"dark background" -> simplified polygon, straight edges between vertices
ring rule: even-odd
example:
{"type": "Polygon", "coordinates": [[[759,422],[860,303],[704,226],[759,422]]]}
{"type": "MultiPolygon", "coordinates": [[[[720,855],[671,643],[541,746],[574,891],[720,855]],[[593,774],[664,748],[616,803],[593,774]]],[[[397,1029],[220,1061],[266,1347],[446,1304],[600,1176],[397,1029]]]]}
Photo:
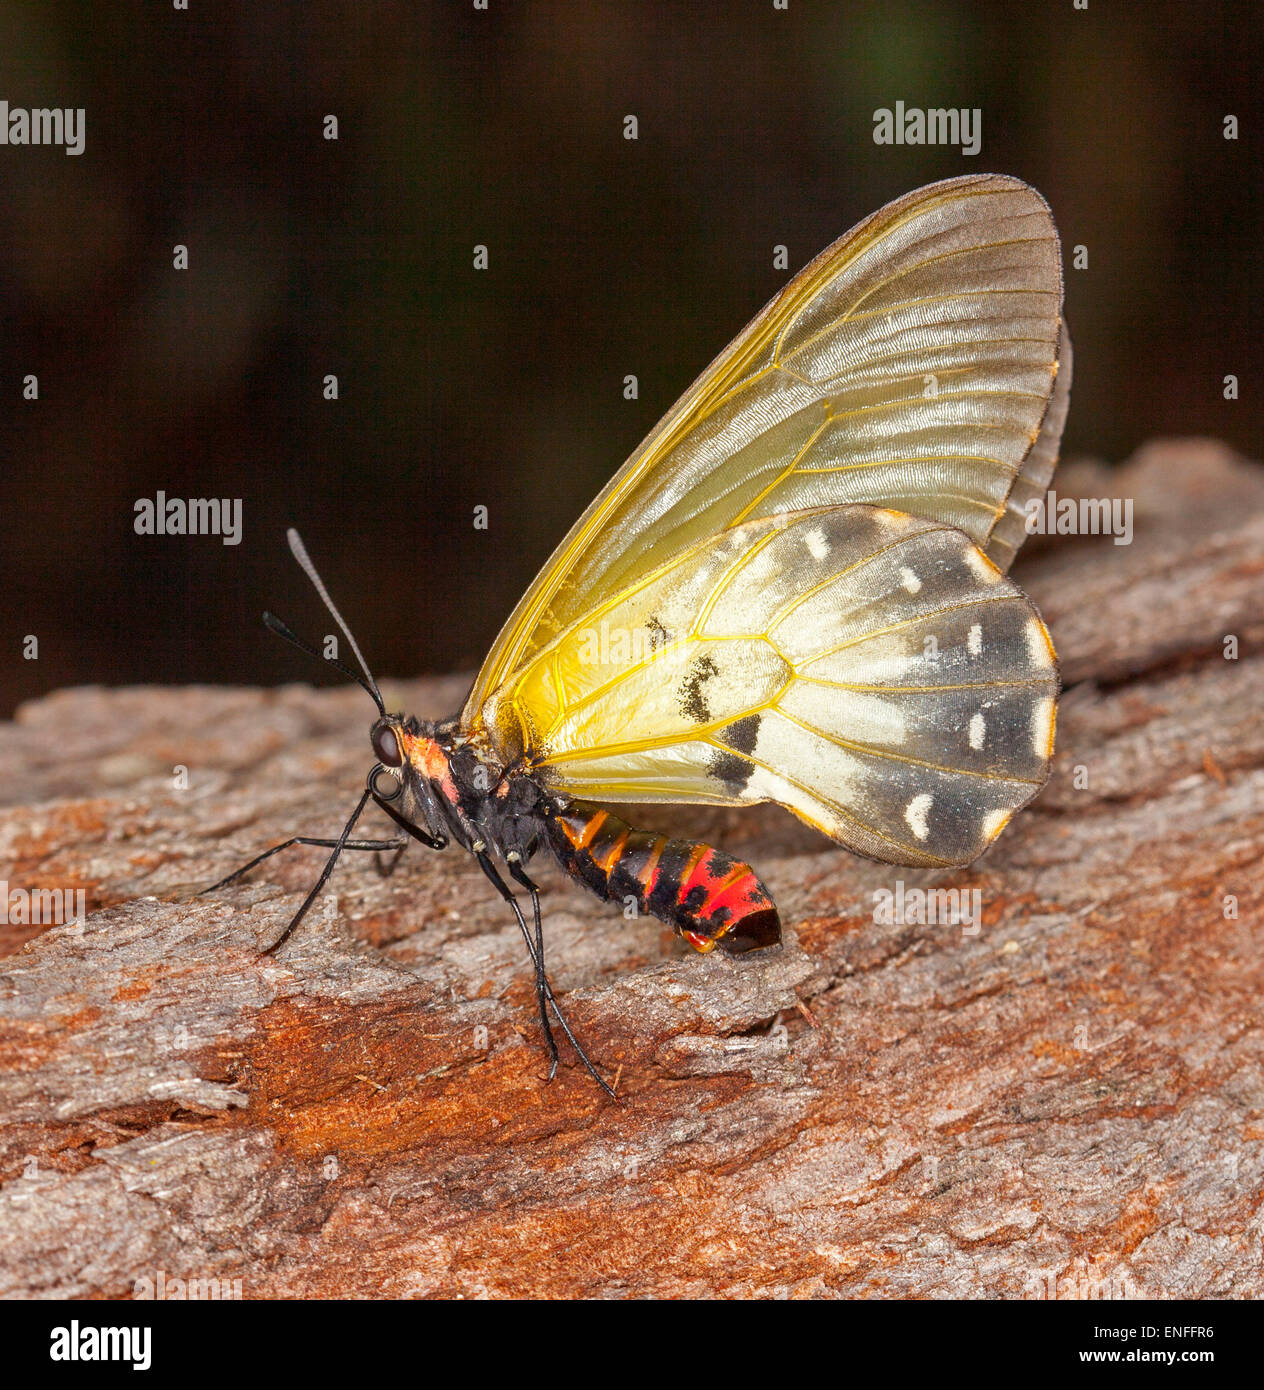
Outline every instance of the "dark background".
{"type": "Polygon", "coordinates": [[[474,668],[523,587],[578,513],[690,381],[789,277],[773,268],[772,246],[788,245],[791,272],[882,203],[934,178],[990,170],[1021,175],[1049,198],[1063,238],[1077,374],[1064,452],[1118,461],[1155,434],[1213,434],[1258,459],[1264,413],[1248,330],[1260,236],[1259,51],[1248,8],[1212,3],[948,3],[744,3],[554,2],[332,3],[66,3],[0,6],[0,96],[15,106],[85,106],[87,152],[0,146],[0,525],[3,529],[0,710],[65,683],[326,681],[324,672],[261,628],[265,605],[313,635],[331,627],[284,546],[284,527],[297,524],[379,675],[474,668]],[[905,104],[983,108],[983,152],[873,144],[873,111],[905,104]],[[161,489],[170,496],[243,498],[244,541],[135,535],[133,503],[161,489]],[[173,244],[189,245],[190,270],[172,270],[173,244]],[[341,400],[322,400],[324,374],[338,374],[341,400]],[[1242,399],[1223,401],[1222,378],[1237,373],[1242,399]],[[1089,269],[1070,270],[1070,247],[1088,246],[1089,269]],[[490,270],[471,268],[476,242],[490,247],[490,270]],[[26,373],[39,375],[40,400],[21,399],[26,373]],[[26,633],[40,637],[38,662],[21,659],[26,633]],[[339,116],[340,140],[321,138],[326,113],[339,116]],[[490,530],[473,529],[474,506],[490,507],[490,530]],[[1221,134],[1227,112],[1242,123],[1236,143],[1221,134]],[[639,141],[623,139],[624,115],[638,116],[639,141]],[[622,398],[627,373],[639,377],[639,400],[622,398]]]}

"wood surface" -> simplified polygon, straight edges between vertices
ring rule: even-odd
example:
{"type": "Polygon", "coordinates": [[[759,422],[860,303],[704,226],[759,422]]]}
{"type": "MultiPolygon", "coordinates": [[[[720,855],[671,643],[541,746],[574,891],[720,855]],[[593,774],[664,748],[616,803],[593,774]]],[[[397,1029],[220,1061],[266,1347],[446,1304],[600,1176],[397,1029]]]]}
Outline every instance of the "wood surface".
{"type": "MultiPolygon", "coordinates": [[[[1059,473],[1057,492],[1135,498],[1133,544],[1092,537],[1035,538],[1015,569],[1052,629],[1066,680],[1052,781],[978,864],[948,875],[895,869],[848,856],[778,810],[643,809],[631,820],[715,843],[754,864],[777,898],[787,930],[783,947],[739,959],[694,956],[654,919],[627,921],[539,860],[553,987],[619,1099],[610,1103],[564,1049],[559,1078],[547,1085],[527,960],[514,923],[468,855],[411,849],[387,877],[368,855],[347,856],[300,930],[276,957],[264,955],[317,875],[324,851],[290,849],[241,886],[199,899],[193,893],[291,833],[336,834],[364,783],[372,708],[356,687],[74,689],[28,704],[0,733],[0,876],[15,889],[83,888],[86,922],[0,924],[0,1294],[11,1297],[174,1295],[269,1297],[1258,1297],[1264,1294],[1264,1035],[1264,473],[1207,440],[1153,443],[1117,472],[1076,464],[1059,473]],[[980,923],[876,923],[874,893],[922,887],[980,890],[980,923]]],[[[456,709],[469,678],[385,683],[388,704],[432,718],[456,709]]]]}

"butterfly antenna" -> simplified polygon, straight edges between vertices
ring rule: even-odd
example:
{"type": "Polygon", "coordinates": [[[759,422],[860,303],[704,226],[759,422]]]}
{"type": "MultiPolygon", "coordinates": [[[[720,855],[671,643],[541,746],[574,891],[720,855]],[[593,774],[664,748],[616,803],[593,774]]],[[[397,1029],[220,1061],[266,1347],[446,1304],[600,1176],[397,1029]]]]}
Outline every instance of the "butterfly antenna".
{"type": "MultiPolygon", "coordinates": [[[[349,628],[336,607],[314,566],[298,533],[294,528],[289,528],[286,533],[289,546],[295,558],[300,564],[348,641],[367,679],[363,681],[339,662],[332,661],[357,680],[373,698],[381,714],[385,715],[385,707],[376,682],[349,628]]],[[[282,631],[284,624],[279,627],[274,626],[275,620],[268,625],[302,647],[288,630],[282,631]]]]}
{"type": "Polygon", "coordinates": [[[378,705],[380,713],[384,713],[379,696],[360,674],[337,658],[329,656],[319,651],[312,645],[299,638],[284,622],[269,611],[265,611],[262,616],[265,625],[303,652],[336,667],[340,671],[359,685],[378,705]]]}

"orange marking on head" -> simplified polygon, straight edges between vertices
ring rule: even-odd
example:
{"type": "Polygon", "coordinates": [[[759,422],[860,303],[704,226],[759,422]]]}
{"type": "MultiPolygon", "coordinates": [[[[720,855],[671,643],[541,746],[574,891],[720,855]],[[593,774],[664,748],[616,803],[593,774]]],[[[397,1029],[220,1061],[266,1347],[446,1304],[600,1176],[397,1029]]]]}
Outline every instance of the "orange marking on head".
{"type": "Polygon", "coordinates": [[[440,782],[449,774],[449,761],[447,755],[435,740],[427,737],[409,734],[401,729],[400,736],[403,743],[405,756],[412,765],[427,778],[440,782]]]}
{"type": "Polygon", "coordinates": [[[442,795],[455,804],[458,795],[451,777],[449,757],[434,739],[422,736],[410,735],[401,729],[400,734],[406,758],[410,764],[429,780],[439,784],[442,795]]]}

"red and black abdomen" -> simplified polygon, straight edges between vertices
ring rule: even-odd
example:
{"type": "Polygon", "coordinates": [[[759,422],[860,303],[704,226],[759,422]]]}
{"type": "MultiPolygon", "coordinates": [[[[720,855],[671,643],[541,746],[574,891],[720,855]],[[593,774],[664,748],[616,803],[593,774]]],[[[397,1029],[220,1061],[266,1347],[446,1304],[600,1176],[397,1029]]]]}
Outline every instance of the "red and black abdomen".
{"type": "Polygon", "coordinates": [[[717,946],[733,954],[774,945],[781,939],[779,914],[766,888],[748,865],[704,844],[669,839],[633,829],[606,809],[580,802],[571,802],[547,814],[549,844],[565,870],[604,900],[634,900],[639,910],[650,912],[672,925],[697,950],[705,952],[717,946]]]}

